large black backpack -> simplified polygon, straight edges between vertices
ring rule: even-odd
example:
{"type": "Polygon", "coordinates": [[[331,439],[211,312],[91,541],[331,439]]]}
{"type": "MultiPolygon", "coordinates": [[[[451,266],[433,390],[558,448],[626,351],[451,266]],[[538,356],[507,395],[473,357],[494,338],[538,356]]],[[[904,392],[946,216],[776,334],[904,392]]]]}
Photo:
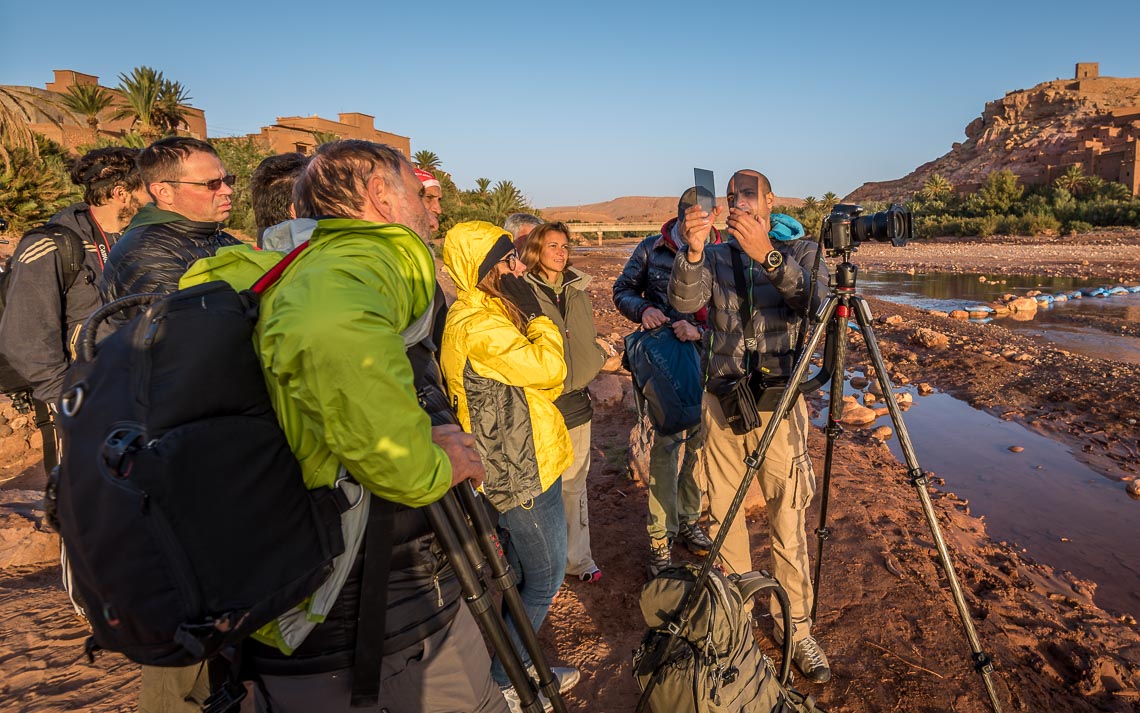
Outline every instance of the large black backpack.
{"type": "Polygon", "coordinates": [[[221,281],[184,289],[165,297],[129,296],[104,307],[91,316],[81,335],[78,359],[69,371],[61,403],[62,463],[48,489],[70,566],[74,597],[85,610],[94,634],[88,645],[121,652],[139,664],[181,666],[204,661],[304,600],[330,573],[334,557],[344,551],[339,514],[347,505],[339,490],[306,490],[299,467],[276,420],[253,341],[259,290],[272,281],[273,271],[250,291],[239,293],[221,281]],[[96,346],[98,327],[110,317],[153,299],[147,308],[96,346]]]}
{"type": "Polygon", "coordinates": [[[739,576],[726,576],[715,568],[711,570],[702,591],[696,596],[686,630],[678,634],[667,658],[666,649],[683,600],[696,581],[698,567],[687,565],[665,569],[643,587],[640,602],[643,615],[649,628],[633,659],[633,671],[642,692],[653,677],[657,679],[647,701],[651,713],[805,713],[819,710],[812,699],[782,685],[771,660],[760,651],[752,632],[752,622],[744,603],[759,592],[780,587],[775,580],[762,573],[752,572],[739,576]]]}
{"type": "MultiPolygon", "coordinates": [[[[84,270],[85,246],[81,237],[74,230],[62,225],[49,223],[32,229],[21,237],[20,244],[24,244],[30,239],[47,237],[54,241],[61,260],[64,291],[68,291],[84,270]]],[[[13,394],[32,391],[32,386],[12,368],[5,357],[0,353],[0,393],[13,394]]],[[[0,317],[9,300],[9,291],[11,280],[13,258],[9,258],[0,269],[0,317]]]]}

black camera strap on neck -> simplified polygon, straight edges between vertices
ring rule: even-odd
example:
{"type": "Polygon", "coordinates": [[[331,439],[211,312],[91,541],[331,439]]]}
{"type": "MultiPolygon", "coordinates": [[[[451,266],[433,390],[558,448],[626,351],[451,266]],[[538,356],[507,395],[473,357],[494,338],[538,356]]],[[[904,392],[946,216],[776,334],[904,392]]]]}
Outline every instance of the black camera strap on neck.
{"type": "Polygon", "coordinates": [[[733,266],[734,279],[737,295],[739,301],[738,308],[743,334],[743,363],[744,375],[748,375],[758,358],[753,357],[759,353],[753,321],[752,298],[752,291],[746,281],[743,260],[743,251],[732,246],[730,249],[733,266]]]}

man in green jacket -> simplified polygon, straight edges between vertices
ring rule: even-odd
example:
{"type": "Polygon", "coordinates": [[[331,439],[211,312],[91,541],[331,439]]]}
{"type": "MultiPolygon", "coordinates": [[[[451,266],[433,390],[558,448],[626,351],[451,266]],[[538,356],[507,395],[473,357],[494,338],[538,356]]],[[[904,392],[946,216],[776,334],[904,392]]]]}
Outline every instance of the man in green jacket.
{"type": "MultiPolygon", "coordinates": [[[[434,259],[421,237],[429,235],[430,219],[421,197],[423,187],[406,158],[389,146],[350,139],[322,145],[298,179],[295,195],[298,218],[318,218],[307,247],[262,297],[256,340],[276,413],[309,487],[332,487],[342,468],[377,498],[397,503],[387,593],[388,606],[381,650],[379,703],[359,710],[440,713],[454,710],[507,713],[506,703],[490,675],[490,661],[474,619],[460,601],[459,588],[418,507],[437,501],[450,487],[466,479],[481,483],[483,471],[472,437],[455,426],[432,426],[417,397],[417,388],[442,385],[434,359],[413,364],[405,345],[420,342],[430,327],[436,288],[434,259]]],[[[347,581],[322,621],[296,647],[251,642],[246,650],[273,712],[349,711],[358,647],[358,614],[375,553],[357,552],[347,581]]],[[[238,287],[258,273],[264,254],[236,247],[196,266],[183,281],[222,277],[238,287]]]]}

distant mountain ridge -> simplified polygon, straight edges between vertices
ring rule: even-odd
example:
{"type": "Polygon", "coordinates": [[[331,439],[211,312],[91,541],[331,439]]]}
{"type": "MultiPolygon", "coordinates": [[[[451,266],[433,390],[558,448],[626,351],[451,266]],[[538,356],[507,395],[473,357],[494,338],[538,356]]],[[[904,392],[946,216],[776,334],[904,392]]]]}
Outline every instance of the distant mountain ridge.
{"type": "MultiPolygon", "coordinates": [[[[677,197],[660,197],[626,196],[603,202],[574,206],[560,206],[541,208],[542,216],[550,221],[601,223],[663,223],[676,215],[677,197]]],[[[776,197],[776,205],[801,206],[804,200],[798,198],[776,197]]],[[[717,201],[722,207],[726,201],[722,198],[717,201]]]]}
{"type": "Polygon", "coordinates": [[[1136,195],[1140,187],[1140,78],[1099,77],[1096,63],[1078,65],[1077,79],[1044,82],[1031,88],[1008,92],[1004,97],[987,103],[982,114],[965,128],[966,141],[953,144],[949,153],[922,165],[903,178],[890,181],[866,183],[844,198],[848,202],[905,200],[921,188],[933,173],[949,180],[959,193],[977,190],[990,172],[1009,169],[1019,176],[1023,184],[1036,185],[1052,182],[1072,165],[1080,165],[1086,174],[1125,184],[1136,195]]]}

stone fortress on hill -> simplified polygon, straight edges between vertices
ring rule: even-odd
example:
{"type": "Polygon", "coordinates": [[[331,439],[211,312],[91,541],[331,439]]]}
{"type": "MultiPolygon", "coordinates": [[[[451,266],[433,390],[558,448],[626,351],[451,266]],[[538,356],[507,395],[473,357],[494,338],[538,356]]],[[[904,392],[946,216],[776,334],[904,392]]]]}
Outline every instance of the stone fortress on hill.
{"type": "Polygon", "coordinates": [[[1049,184],[1072,166],[1080,166],[1085,174],[1125,185],[1134,196],[1140,195],[1140,78],[1101,77],[1098,63],[1078,63],[1074,79],[1044,82],[1026,90],[1011,91],[1000,99],[987,103],[981,116],[973,120],[965,129],[966,142],[955,143],[946,155],[922,165],[905,177],[891,181],[866,183],[844,198],[848,201],[903,200],[922,188],[929,176],[939,174],[950,181],[958,192],[971,192],[981,186],[990,172],[1006,169],[1013,171],[1025,185],[1049,184]]]}
{"type": "MultiPolygon", "coordinates": [[[[374,117],[359,112],[340,113],[336,121],[319,117],[277,117],[274,124],[262,127],[259,133],[246,135],[277,153],[298,151],[309,155],[325,137],[335,136],[344,139],[362,139],[389,144],[410,158],[410,141],[408,137],[378,130],[374,126],[374,117]]],[[[10,87],[33,99],[28,105],[31,112],[30,128],[70,149],[91,143],[92,135],[85,118],[59,106],[58,99],[73,85],[98,85],[98,77],[71,70],[54,70],[54,79],[42,88],[24,86],[10,87]]],[[[118,139],[132,130],[131,119],[111,119],[121,102],[117,101],[99,116],[99,135],[118,139]]],[[[208,137],[205,111],[191,106],[182,106],[184,120],[178,134],[204,139],[208,137]]],[[[118,89],[107,87],[110,92],[118,96],[118,89]]]]}

